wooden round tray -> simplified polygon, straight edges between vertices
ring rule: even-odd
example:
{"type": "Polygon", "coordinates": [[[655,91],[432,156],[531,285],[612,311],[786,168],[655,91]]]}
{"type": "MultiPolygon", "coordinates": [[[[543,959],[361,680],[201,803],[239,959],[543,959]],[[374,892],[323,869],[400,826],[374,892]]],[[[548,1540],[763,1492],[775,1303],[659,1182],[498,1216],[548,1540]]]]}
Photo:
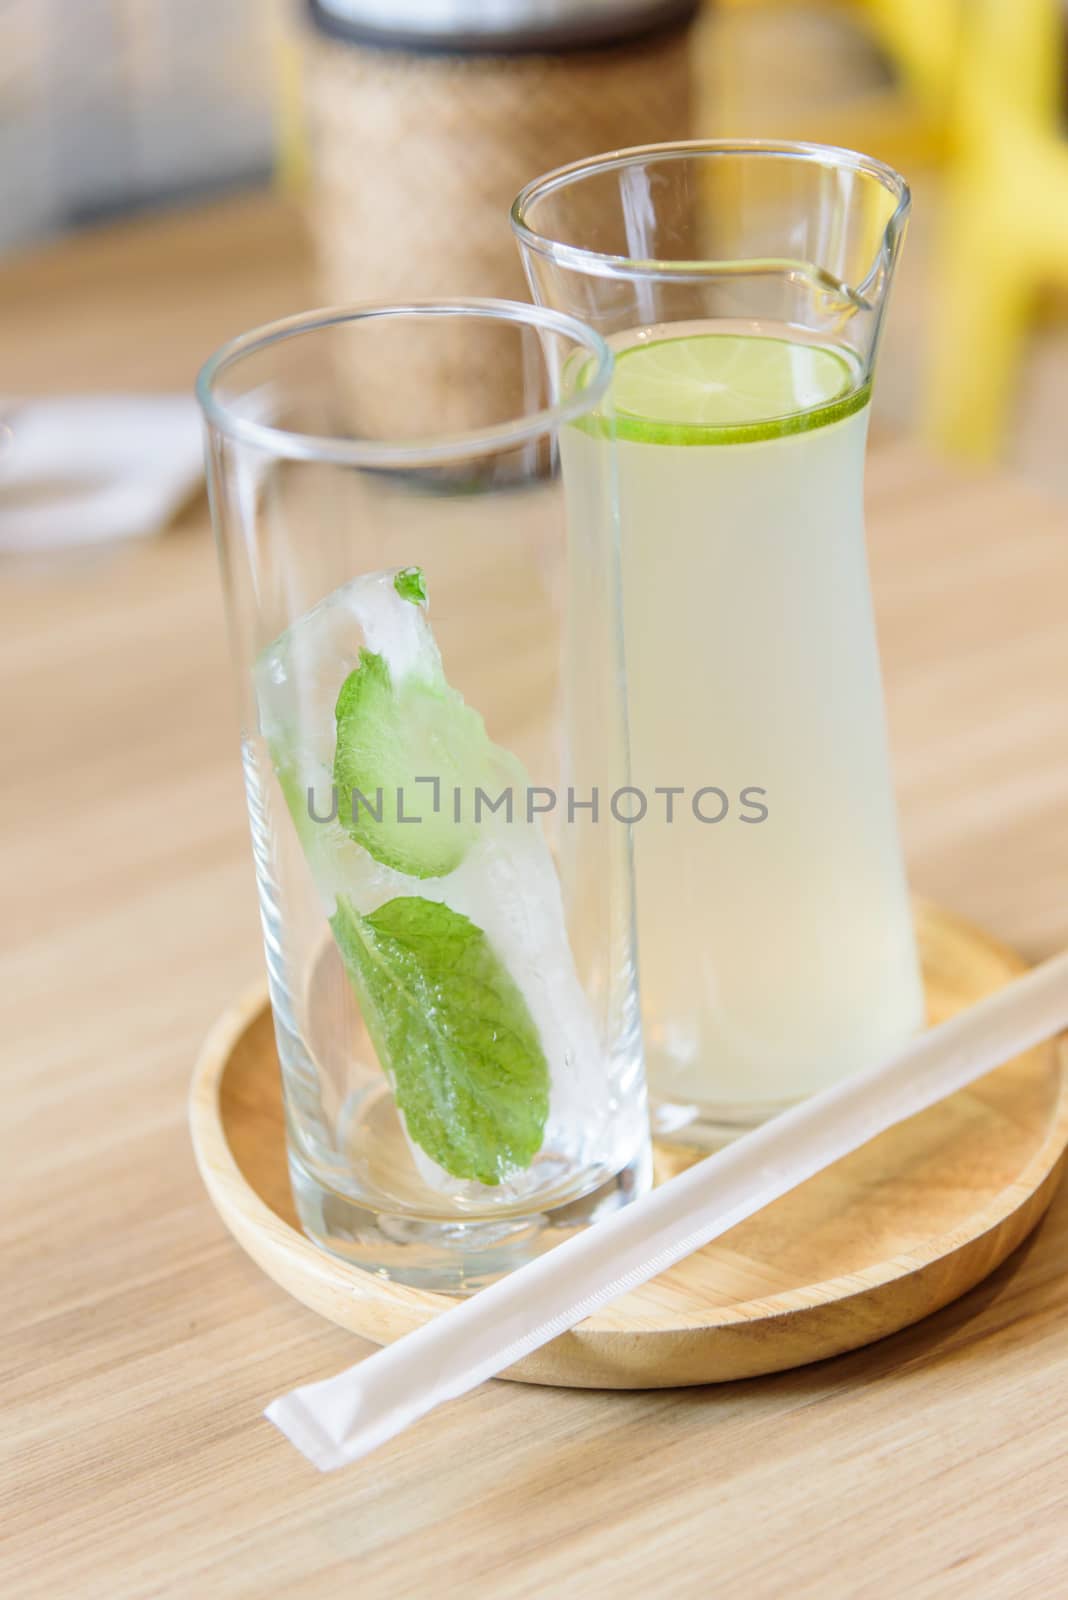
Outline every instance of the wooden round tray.
{"type": "MultiPolygon", "coordinates": [[[[1055,1191],[1068,1141],[1068,1075],[1059,1043],[1022,1055],[950,1099],[876,1139],[647,1285],[612,1304],[503,1374],[519,1381],[587,1387],[632,1388],[700,1384],[779,1371],[854,1349],[916,1321],[969,1290],[1001,1263],[1039,1221],[1055,1191]]],[[[190,1118],[197,1161],[212,1200],[237,1241],[274,1280],[308,1307],[368,1340],[388,1343],[452,1304],[450,1298],[383,1281],[321,1251],[299,1232],[288,1185],[279,1077],[270,1010],[259,987],[220,1018],[206,1041],[195,1071],[190,1118]]],[[[931,1021],[943,1020],[1025,969],[1018,957],[967,924],[933,908],[919,908],[918,927],[931,1021]]]]}

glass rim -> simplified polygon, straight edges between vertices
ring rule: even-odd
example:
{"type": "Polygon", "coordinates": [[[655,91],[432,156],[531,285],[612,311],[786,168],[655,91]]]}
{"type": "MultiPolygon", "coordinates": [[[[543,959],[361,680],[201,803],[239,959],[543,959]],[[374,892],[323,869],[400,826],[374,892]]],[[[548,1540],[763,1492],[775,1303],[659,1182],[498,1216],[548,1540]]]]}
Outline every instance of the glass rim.
{"type": "Polygon", "coordinates": [[[750,139],[695,139],[634,146],[606,152],[552,169],[524,185],[510,207],[511,228],[522,246],[557,263],[586,271],[590,275],[646,279],[654,275],[670,278],[691,278],[720,263],[700,257],[680,260],[632,257],[601,252],[555,239],[539,231],[526,220],[533,202],[595,174],[619,170],[656,160],[678,160],[729,155],[786,158],[813,165],[858,171],[877,181],[897,203],[884,227],[884,236],[898,237],[911,207],[911,191],[905,178],[888,164],[849,148],[801,141],[750,139]]]}
{"type": "Polygon", "coordinates": [[[301,313],[258,326],[222,344],[202,365],[195,381],[195,394],[207,424],[228,439],[279,458],[372,468],[442,464],[463,460],[480,450],[505,449],[533,442],[596,409],[607,394],[615,361],[608,344],[596,331],[574,316],[526,302],[486,297],[456,297],[384,302],[362,302],[301,313]],[[530,327],[562,336],[588,351],[597,364],[589,382],[571,398],[505,421],[471,429],[395,442],[311,434],[278,427],[241,415],[217,395],[217,386],[222,375],[244,360],[291,338],[365,320],[419,316],[481,318],[488,321],[530,327]]]}

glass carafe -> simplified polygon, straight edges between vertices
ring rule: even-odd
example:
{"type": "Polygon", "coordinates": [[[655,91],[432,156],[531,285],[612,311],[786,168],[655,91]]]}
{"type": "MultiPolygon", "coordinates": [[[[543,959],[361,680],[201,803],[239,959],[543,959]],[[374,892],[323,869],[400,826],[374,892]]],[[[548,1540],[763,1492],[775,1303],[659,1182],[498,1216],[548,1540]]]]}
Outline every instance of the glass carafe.
{"type": "MultiPolygon", "coordinates": [[[[713,1143],[868,1064],[921,1024],[923,995],[896,818],[864,538],[862,488],[871,385],[886,301],[910,206],[906,183],[886,166],[849,152],[812,146],[717,142],[662,146],[614,153],[543,176],[518,196],[512,219],[536,300],[584,319],[613,346],[632,780],[645,806],[634,805],[642,1014],[657,1133],[692,1143],[713,1143]]],[[[588,426],[566,440],[564,473],[593,478],[610,441],[588,426]]]]}

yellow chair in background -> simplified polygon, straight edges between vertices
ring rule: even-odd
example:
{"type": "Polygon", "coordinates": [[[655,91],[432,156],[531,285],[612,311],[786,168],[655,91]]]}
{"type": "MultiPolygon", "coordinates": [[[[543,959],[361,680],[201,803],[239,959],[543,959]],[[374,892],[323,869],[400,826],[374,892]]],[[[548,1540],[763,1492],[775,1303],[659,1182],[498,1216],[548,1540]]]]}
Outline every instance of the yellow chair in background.
{"type": "MultiPolygon", "coordinates": [[[[1066,22],[1063,0],[832,0],[836,8],[855,17],[896,70],[894,90],[870,92],[804,115],[801,128],[796,112],[757,130],[745,128],[729,103],[713,109],[722,131],[761,132],[776,136],[812,138],[863,149],[907,171],[937,162],[944,174],[945,198],[932,286],[922,418],[924,435],[941,450],[978,460],[991,459],[1000,449],[1028,326],[1041,286],[1068,283],[1068,142],[1062,130],[1062,37],[1066,22]]],[[[717,0],[720,16],[759,8],[767,13],[797,9],[798,0],[717,0]]],[[[720,81],[732,82],[729,62],[720,81]]]]}
{"type": "Polygon", "coordinates": [[[962,17],[971,0],[825,0],[817,6],[810,0],[709,0],[710,29],[709,50],[717,49],[714,19],[758,10],[770,14],[806,10],[825,15],[836,12],[856,23],[894,71],[895,83],[851,96],[845,83],[826,110],[806,105],[801,121],[796,110],[782,113],[763,105],[758,129],[747,128],[742,99],[731,92],[736,76],[730,62],[720,63],[715,75],[720,91],[707,113],[720,133],[808,139],[862,150],[902,169],[941,162],[946,153],[948,116],[962,17]]]}
{"type": "Polygon", "coordinates": [[[924,421],[926,436],[941,449],[979,460],[992,458],[1000,447],[1028,324],[1040,286],[1068,282],[1068,145],[1061,132],[1061,55],[1064,15],[1059,0],[971,0],[961,46],[951,120],[953,158],[948,177],[942,240],[933,283],[929,365],[924,421]]]}
{"type": "Polygon", "coordinates": [[[848,8],[864,17],[873,35],[917,101],[940,126],[944,123],[956,65],[962,22],[969,0],[847,0],[848,8]]]}
{"type": "Polygon", "coordinates": [[[307,178],[307,154],[304,118],[300,38],[300,14],[292,0],[270,0],[270,21],[274,76],[275,181],[283,191],[301,192],[307,178]]]}

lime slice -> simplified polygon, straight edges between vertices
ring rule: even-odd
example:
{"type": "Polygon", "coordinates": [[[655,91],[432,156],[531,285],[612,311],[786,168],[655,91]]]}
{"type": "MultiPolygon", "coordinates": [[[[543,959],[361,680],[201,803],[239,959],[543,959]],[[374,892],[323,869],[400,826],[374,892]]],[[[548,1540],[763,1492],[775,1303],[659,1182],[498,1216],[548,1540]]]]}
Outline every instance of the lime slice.
{"type": "Polygon", "coordinates": [[[638,442],[684,445],[732,443],[771,439],[816,428],[844,418],[868,403],[871,384],[857,384],[857,370],[847,356],[834,349],[760,335],[710,332],[637,343],[618,353],[612,392],[618,438],[638,442]]]}

